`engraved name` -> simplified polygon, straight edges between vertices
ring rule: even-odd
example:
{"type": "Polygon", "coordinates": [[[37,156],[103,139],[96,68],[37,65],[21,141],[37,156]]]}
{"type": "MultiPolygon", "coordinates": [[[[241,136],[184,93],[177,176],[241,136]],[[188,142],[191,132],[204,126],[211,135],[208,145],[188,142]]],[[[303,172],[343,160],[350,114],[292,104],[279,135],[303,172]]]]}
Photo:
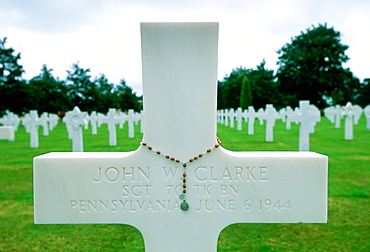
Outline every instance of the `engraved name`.
{"type": "Polygon", "coordinates": [[[246,167],[238,166],[226,167],[221,169],[217,167],[198,166],[195,170],[194,175],[196,180],[200,182],[208,182],[215,181],[224,182],[226,181],[231,182],[235,181],[236,182],[263,182],[268,180],[268,168],[263,166],[256,166],[246,167]]]}
{"type": "Polygon", "coordinates": [[[116,182],[141,182],[142,180],[143,179],[149,182],[150,172],[150,167],[118,167],[120,168],[114,167],[109,167],[105,168],[99,167],[98,166],[96,175],[92,178],[94,183],[98,183],[104,181],[113,183],[116,182]]]}

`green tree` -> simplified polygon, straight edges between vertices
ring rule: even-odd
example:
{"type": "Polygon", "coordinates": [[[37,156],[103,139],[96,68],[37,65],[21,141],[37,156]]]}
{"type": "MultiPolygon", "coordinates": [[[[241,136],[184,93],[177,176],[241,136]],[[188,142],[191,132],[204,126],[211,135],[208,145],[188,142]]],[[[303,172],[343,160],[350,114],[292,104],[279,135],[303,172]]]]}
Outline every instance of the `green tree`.
{"type": "Polygon", "coordinates": [[[276,78],[273,70],[266,69],[266,63],[264,59],[259,65],[257,65],[256,69],[253,69],[247,74],[251,84],[252,95],[253,99],[253,105],[255,109],[264,108],[266,104],[273,104],[278,107],[282,104],[280,101],[277,87],[276,78]]]}
{"type": "Polygon", "coordinates": [[[348,61],[349,57],[345,53],[349,46],[340,43],[340,32],[334,30],[334,28],[328,28],[326,24],[324,25],[319,24],[317,27],[313,27],[293,38],[290,43],[285,44],[278,52],[279,55],[277,76],[279,81],[279,91],[283,94],[286,105],[298,105],[298,100],[310,100],[311,103],[321,108],[327,105],[324,97],[331,97],[333,91],[345,90],[345,82],[348,77],[348,70],[344,69],[342,64],[348,61]]]}
{"type": "Polygon", "coordinates": [[[218,88],[219,93],[218,102],[218,109],[233,108],[235,109],[240,106],[240,98],[242,86],[242,82],[243,78],[251,71],[245,68],[241,67],[239,68],[233,69],[229,76],[225,76],[223,80],[218,83],[219,87],[218,88]]]}
{"type": "Polygon", "coordinates": [[[54,70],[48,69],[46,65],[43,65],[40,74],[29,81],[30,94],[32,102],[29,106],[30,109],[35,109],[39,111],[39,113],[43,112],[56,113],[61,112],[65,112],[71,107],[71,103],[67,94],[67,87],[64,81],[62,81],[55,79],[51,72],[54,70]]]}
{"type": "Polygon", "coordinates": [[[127,85],[124,79],[120,80],[120,85],[117,85],[114,91],[115,101],[116,107],[122,110],[122,111],[126,111],[129,109],[134,109],[135,111],[139,111],[142,109],[142,105],[139,101],[139,99],[133,91],[132,88],[127,85]]]}
{"type": "Polygon", "coordinates": [[[21,80],[21,77],[24,71],[23,66],[18,63],[18,61],[21,58],[20,53],[14,55],[15,51],[13,48],[6,48],[5,46],[7,38],[6,37],[2,39],[0,39],[0,85],[4,85],[8,83],[13,83],[17,81],[21,80]]]}
{"type": "Polygon", "coordinates": [[[110,83],[104,74],[102,74],[97,78],[95,80],[95,90],[96,88],[95,97],[95,105],[96,111],[102,112],[106,112],[110,108],[116,107],[117,109],[117,105],[115,103],[114,95],[113,91],[115,85],[110,83]]]}
{"type": "Polygon", "coordinates": [[[248,88],[243,90],[242,83],[246,76],[250,83],[251,104],[253,100],[253,105],[255,109],[259,109],[269,103],[279,105],[280,101],[277,89],[277,84],[275,80],[276,78],[273,71],[266,68],[264,59],[256,69],[246,69],[241,67],[239,68],[233,69],[230,75],[225,77],[223,81],[219,81],[218,86],[218,109],[231,108],[235,109],[241,105],[243,108],[244,99],[244,95],[248,88]]]}
{"type": "Polygon", "coordinates": [[[22,79],[22,75],[24,71],[23,66],[18,63],[21,57],[20,53],[16,54],[14,48],[8,48],[5,46],[7,37],[0,40],[0,115],[4,113],[7,109],[16,113],[21,114],[26,107],[28,99],[28,93],[26,82],[22,79]]]}
{"type": "Polygon", "coordinates": [[[253,105],[252,101],[252,97],[251,88],[250,82],[247,76],[244,76],[242,81],[242,85],[240,99],[240,107],[243,109],[249,108],[247,107],[253,105]]]}
{"type": "Polygon", "coordinates": [[[366,106],[370,104],[370,78],[366,78],[360,85],[358,93],[358,95],[355,100],[353,104],[357,104],[364,108],[366,106]]]}
{"type": "Polygon", "coordinates": [[[71,105],[70,110],[75,106],[79,107],[81,111],[86,111],[90,112],[96,110],[95,102],[96,96],[96,87],[95,83],[91,80],[91,76],[89,75],[90,69],[84,69],[78,66],[78,63],[72,65],[72,70],[67,70],[68,75],[67,78],[68,95],[71,101],[71,105]]]}

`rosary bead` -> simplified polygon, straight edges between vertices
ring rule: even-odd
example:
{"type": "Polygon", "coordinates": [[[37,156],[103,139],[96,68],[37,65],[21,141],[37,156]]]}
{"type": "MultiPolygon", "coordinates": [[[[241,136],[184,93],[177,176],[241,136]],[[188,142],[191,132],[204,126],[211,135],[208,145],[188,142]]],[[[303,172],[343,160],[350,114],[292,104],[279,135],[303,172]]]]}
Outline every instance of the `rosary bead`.
{"type": "MultiPolygon", "coordinates": [[[[182,189],[183,194],[179,195],[179,199],[183,201],[180,206],[181,210],[186,211],[189,209],[189,205],[186,201],[186,190],[187,186],[186,183],[187,181],[186,176],[187,176],[186,172],[187,162],[182,162],[174,157],[172,157],[169,155],[165,155],[161,154],[166,158],[172,160],[170,161],[175,161],[178,163],[182,163],[183,168],[183,175],[182,179],[183,183],[182,188],[183,186],[183,191],[182,189]]],[[[203,154],[201,153],[196,156],[192,158],[188,159],[188,162],[192,162],[198,159],[199,158],[203,157],[204,154],[209,153],[214,149],[207,149],[203,154]]],[[[148,145],[146,142],[141,142],[141,144],[154,152],[156,152],[159,156],[162,152],[158,150],[153,150],[153,147],[148,145]]],[[[217,142],[214,146],[214,148],[218,148],[221,144],[221,142],[219,138],[217,138],[217,142]]]]}

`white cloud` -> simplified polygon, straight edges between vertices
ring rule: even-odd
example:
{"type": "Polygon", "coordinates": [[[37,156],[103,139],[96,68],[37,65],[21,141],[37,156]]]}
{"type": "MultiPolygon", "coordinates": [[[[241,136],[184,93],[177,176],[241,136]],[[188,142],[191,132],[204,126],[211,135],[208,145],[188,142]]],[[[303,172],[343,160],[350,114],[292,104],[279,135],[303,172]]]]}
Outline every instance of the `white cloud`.
{"type": "Polygon", "coordinates": [[[326,23],[343,34],[342,43],[349,45],[348,55],[352,58],[347,65],[360,78],[370,77],[368,68],[370,56],[370,40],[367,30],[370,19],[368,14],[370,9],[370,1],[363,0],[341,1],[330,0],[326,1],[312,0],[299,1],[289,0],[279,0],[245,1],[241,0],[215,1],[176,1],[168,0],[154,1],[148,0],[110,1],[66,0],[53,1],[41,0],[34,1],[6,0],[0,11],[0,36],[8,37],[7,45],[21,52],[23,65],[27,73],[26,78],[31,78],[39,74],[42,64],[54,69],[54,75],[65,78],[67,69],[78,60],[82,68],[90,68],[93,77],[103,72],[111,82],[117,83],[124,77],[127,83],[136,90],[141,90],[140,22],[150,22],[213,21],[220,22],[219,49],[219,79],[230,73],[232,69],[241,66],[248,68],[254,68],[265,58],[269,69],[276,69],[277,51],[294,36],[314,25],[326,23]]]}

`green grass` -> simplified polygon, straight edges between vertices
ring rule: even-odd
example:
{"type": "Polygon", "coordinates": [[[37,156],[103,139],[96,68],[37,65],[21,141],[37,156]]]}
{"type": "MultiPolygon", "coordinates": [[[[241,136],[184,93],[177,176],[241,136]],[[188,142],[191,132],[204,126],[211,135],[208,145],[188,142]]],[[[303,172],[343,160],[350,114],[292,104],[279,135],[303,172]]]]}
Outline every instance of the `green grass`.
{"type": "MultiPolygon", "coordinates": [[[[310,150],[329,156],[329,203],[328,224],[234,224],[224,229],[219,236],[218,251],[370,251],[370,132],[365,126],[365,120],[363,116],[359,124],[354,127],[354,141],[344,141],[344,128],[336,129],[325,117],[316,125],[315,133],[310,135],[310,150]]],[[[39,135],[40,148],[34,149],[29,147],[29,135],[25,133],[24,127],[20,126],[14,142],[0,140],[0,251],[144,251],[142,238],[140,232],[134,228],[126,225],[101,224],[97,225],[33,225],[32,158],[43,153],[58,151],[71,151],[72,144],[68,137],[64,124],[60,123],[47,137],[39,135]]],[[[275,127],[273,143],[266,143],[264,134],[265,126],[261,126],[256,122],[254,136],[247,135],[247,124],[243,124],[244,130],[240,132],[218,124],[218,135],[221,139],[225,148],[232,150],[298,150],[298,126],[293,123],[290,131],[285,130],[285,125],[278,120],[275,127]]],[[[102,126],[98,131],[98,135],[92,135],[90,130],[84,131],[84,151],[127,151],[136,149],[142,136],[136,126],[136,137],[130,140],[127,136],[127,126],[122,130],[117,131],[118,146],[109,148],[107,127],[102,126]]],[[[179,246],[183,246],[180,240],[179,246]]]]}

